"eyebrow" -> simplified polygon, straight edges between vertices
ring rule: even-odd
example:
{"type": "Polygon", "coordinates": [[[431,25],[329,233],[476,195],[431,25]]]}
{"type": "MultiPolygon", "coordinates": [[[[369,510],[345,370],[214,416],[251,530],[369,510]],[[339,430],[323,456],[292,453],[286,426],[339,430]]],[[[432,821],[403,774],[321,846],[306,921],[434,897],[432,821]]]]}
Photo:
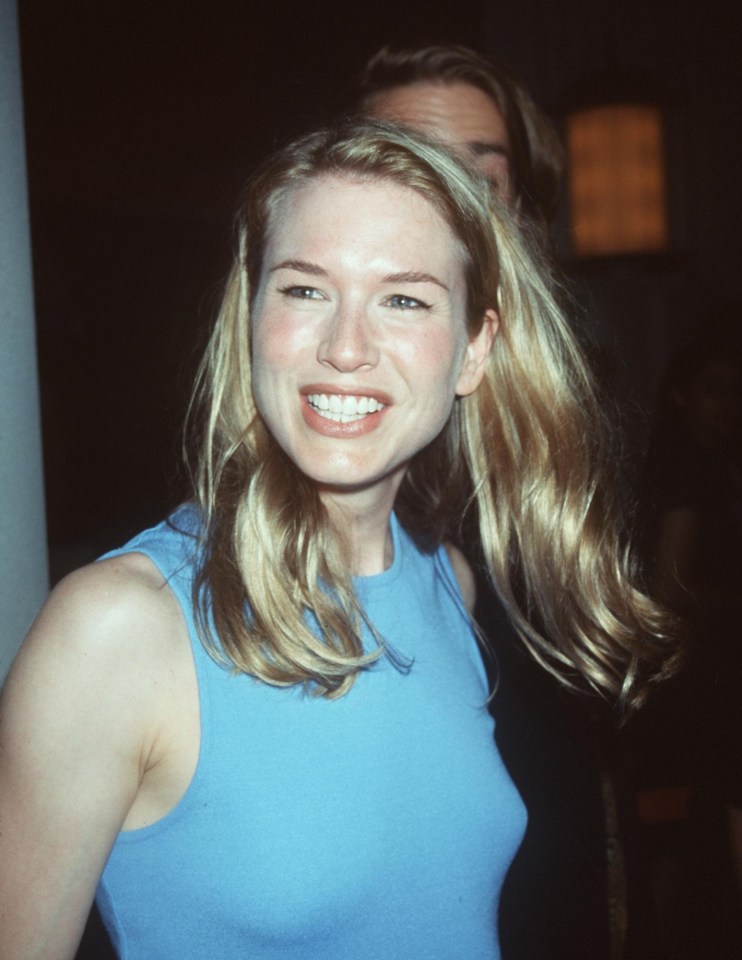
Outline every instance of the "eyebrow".
{"type": "Polygon", "coordinates": [[[404,272],[389,274],[382,278],[382,282],[387,283],[432,283],[448,291],[447,285],[433,275],[427,273],[417,272],[404,272]]]}
{"type": "Polygon", "coordinates": [[[469,141],[466,145],[469,150],[475,155],[480,156],[490,154],[496,154],[504,157],[510,159],[510,150],[503,144],[494,142],[476,141],[469,141]]]}
{"type": "Polygon", "coordinates": [[[315,276],[320,276],[324,277],[328,276],[327,272],[321,266],[307,261],[295,259],[287,259],[270,268],[270,273],[282,269],[292,269],[315,276]]]}
{"type": "MultiPolygon", "coordinates": [[[[448,291],[449,289],[446,284],[432,274],[414,271],[404,271],[385,275],[382,279],[382,283],[432,283],[448,291]]],[[[327,271],[317,264],[307,261],[296,259],[287,259],[270,268],[270,273],[282,269],[292,269],[313,276],[328,277],[327,271]]]]}

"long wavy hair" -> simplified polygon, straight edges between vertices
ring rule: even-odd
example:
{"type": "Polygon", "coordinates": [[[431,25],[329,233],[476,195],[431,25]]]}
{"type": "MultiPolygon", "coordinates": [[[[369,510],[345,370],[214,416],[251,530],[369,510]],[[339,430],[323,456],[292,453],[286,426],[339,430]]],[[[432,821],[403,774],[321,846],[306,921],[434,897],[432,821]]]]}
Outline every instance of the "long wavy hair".
{"type": "Polygon", "coordinates": [[[282,451],[257,411],[251,390],[250,313],[275,212],[290,193],[322,176],[391,182],[418,192],[440,213],[464,249],[468,334],[477,334],[488,308],[496,309],[501,325],[482,383],[472,395],[457,399],[441,435],[413,458],[394,503],[398,518],[422,550],[431,551],[447,541],[460,543],[474,521],[486,567],[524,643],[540,663],[569,686],[590,688],[628,708],[643,701],[648,683],[666,673],[672,646],[670,618],[637,587],[612,494],[603,416],[585,362],[554,296],[548,269],[486,187],[445,148],[397,127],[363,120],[308,135],[273,156],[251,180],[239,212],[237,250],[221,308],[200,372],[191,413],[197,436],[194,475],[195,496],[204,518],[202,560],[193,593],[201,631],[209,648],[239,670],[275,685],[305,683],[315,693],[333,697],[347,692],[359,671],[384,652],[383,637],[375,649],[363,649],[364,613],[355,598],[341,533],[334,528],[317,490],[282,451]]]}

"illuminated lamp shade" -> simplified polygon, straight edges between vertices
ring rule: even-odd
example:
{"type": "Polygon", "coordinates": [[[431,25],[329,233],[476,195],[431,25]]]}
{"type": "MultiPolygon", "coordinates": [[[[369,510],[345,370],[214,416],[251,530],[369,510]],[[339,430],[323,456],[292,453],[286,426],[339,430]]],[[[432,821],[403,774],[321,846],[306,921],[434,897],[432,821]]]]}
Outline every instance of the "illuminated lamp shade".
{"type": "Polygon", "coordinates": [[[645,105],[611,105],[575,111],[567,117],[567,140],[569,163],[569,192],[573,251],[578,257],[660,252],[668,247],[668,234],[661,112],[656,107],[645,105]]]}

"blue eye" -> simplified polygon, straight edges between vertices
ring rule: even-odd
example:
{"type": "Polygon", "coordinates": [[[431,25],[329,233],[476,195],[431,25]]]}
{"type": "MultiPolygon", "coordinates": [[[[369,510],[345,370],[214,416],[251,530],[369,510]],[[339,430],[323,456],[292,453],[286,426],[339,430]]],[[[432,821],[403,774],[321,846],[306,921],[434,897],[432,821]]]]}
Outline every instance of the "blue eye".
{"type": "Polygon", "coordinates": [[[418,299],[403,295],[396,294],[389,297],[386,302],[392,307],[403,310],[430,310],[430,305],[418,299]]]}
{"type": "Polygon", "coordinates": [[[283,295],[303,300],[318,299],[322,299],[323,296],[320,291],[315,288],[308,286],[290,286],[278,290],[283,295]]]}

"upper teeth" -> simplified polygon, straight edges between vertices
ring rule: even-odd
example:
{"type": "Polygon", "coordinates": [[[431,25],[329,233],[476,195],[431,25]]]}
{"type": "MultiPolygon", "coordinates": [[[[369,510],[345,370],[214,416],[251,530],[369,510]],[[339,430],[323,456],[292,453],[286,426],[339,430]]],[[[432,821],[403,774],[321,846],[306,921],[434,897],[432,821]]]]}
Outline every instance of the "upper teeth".
{"type": "Polygon", "coordinates": [[[313,408],[322,415],[331,419],[345,422],[348,418],[357,419],[368,414],[381,410],[384,405],[374,398],[366,396],[313,394],[308,396],[308,401],[313,408]]]}

